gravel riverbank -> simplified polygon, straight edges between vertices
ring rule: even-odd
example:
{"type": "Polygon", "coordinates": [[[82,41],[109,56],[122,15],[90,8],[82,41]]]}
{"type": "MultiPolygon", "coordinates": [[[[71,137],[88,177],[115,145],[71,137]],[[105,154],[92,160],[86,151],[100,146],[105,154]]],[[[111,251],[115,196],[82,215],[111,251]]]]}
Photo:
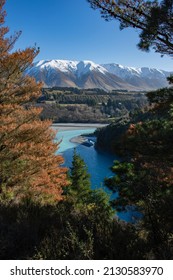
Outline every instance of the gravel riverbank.
{"type": "Polygon", "coordinates": [[[91,123],[93,124],[83,123],[53,123],[51,127],[57,129],[59,131],[67,131],[74,130],[85,129],[100,128],[106,126],[107,126],[107,124],[91,123]]]}

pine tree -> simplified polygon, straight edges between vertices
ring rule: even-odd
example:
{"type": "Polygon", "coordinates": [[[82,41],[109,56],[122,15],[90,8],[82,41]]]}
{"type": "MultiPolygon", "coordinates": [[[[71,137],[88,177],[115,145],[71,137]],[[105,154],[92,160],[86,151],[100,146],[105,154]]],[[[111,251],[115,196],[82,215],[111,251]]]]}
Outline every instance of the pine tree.
{"type": "MultiPolygon", "coordinates": [[[[145,241],[148,248],[148,257],[160,259],[172,259],[173,246],[172,237],[173,233],[172,228],[173,223],[172,216],[173,186],[173,170],[172,165],[173,155],[172,151],[173,135],[173,122],[172,118],[173,114],[173,94],[172,87],[146,93],[151,106],[146,113],[140,115],[136,118],[131,117],[131,121],[125,126],[119,141],[116,140],[117,136],[118,126],[106,128],[102,136],[100,137],[104,137],[110,128],[110,134],[116,135],[112,141],[117,151],[121,150],[127,162],[116,162],[112,168],[115,176],[105,180],[106,185],[112,190],[119,193],[119,197],[114,201],[114,205],[117,210],[126,209],[127,206],[133,206],[144,215],[138,225],[138,230],[139,234],[145,241]]],[[[140,49],[148,51],[152,46],[154,50],[162,55],[166,54],[172,56],[173,54],[173,0],[153,1],[138,0],[136,1],[88,0],[91,4],[93,8],[99,8],[103,17],[107,19],[117,19],[120,23],[120,28],[132,27],[140,31],[140,41],[138,45],[140,49]]],[[[169,82],[173,83],[173,77],[168,77],[169,82]]],[[[123,129],[123,125],[119,126],[123,129]]]]}
{"type": "Polygon", "coordinates": [[[17,203],[26,198],[31,198],[35,201],[40,201],[44,203],[62,200],[62,187],[67,185],[66,172],[65,168],[60,167],[60,164],[63,163],[63,157],[55,155],[59,145],[53,143],[55,133],[50,129],[51,121],[41,121],[39,116],[42,109],[35,107],[35,100],[41,95],[41,83],[37,83],[33,78],[26,75],[26,71],[32,64],[34,59],[39,51],[36,47],[19,50],[12,52],[14,44],[20,35],[20,31],[7,39],[8,28],[4,26],[5,13],[3,9],[5,2],[1,0],[0,3],[0,198],[1,202],[12,202],[17,203]]]}
{"type": "Polygon", "coordinates": [[[138,47],[143,50],[148,51],[152,47],[157,52],[162,54],[173,55],[173,42],[172,38],[173,34],[173,23],[172,19],[173,15],[173,1],[171,0],[156,1],[136,0],[125,0],[121,1],[107,0],[87,0],[91,5],[92,8],[101,10],[101,15],[107,20],[117,19],[120,23],[120,29],[131,27],[139,30],[140,34],[140,41],[138,47]]]}
{"type": "Polygon", "coordinates": [[[71,180],[71,186],[69,190],[69,194],[73,196],[74,199],[75,197],[76,204],[81,203],[88,202],[86,201],[90,198],[91,192],[90,176],[88,173],[86,165],[84,161],[76,152],[76,150],[74,150],[74,153],[72,163],[70,178],[71,180]]]}

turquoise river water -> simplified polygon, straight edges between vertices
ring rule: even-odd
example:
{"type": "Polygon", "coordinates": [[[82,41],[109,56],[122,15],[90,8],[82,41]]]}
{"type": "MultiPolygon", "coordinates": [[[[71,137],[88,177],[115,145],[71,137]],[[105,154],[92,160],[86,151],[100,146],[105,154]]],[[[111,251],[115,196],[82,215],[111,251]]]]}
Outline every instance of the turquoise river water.
{"type": "MultiPolygon", "coordinates": [[[[94,132],[95,128],[91,129],[82,129],[63,131],[59,131],[56,136],[56,140],[61,140],[60,147],[57,152],[58,154],[62,154],[65,161],[63,165],[70,168],[74,151],[74,148],[76,148],[76,152],[83,158],[87,166],[89,173],[91,177],[91,185],[92,189],[98,188],[102,188],[111,195],[111,193],[104,185],[104,178],[112,176],[113,174],[110,169],[113,164],[114,160],[119,158],[114,155],[98,151],[93,147],[95,146],[88,147],[81,144],[73,143],[69,140],[73,138],[83,134],[88,134],[94,132]]],[[[136,216],[134,212],[129,211],[118,213],[118,217],[123,220],[130,222],[133,222],[136,216]]],[[[116,193],[112,196],[116,197],[116,193]]]]}

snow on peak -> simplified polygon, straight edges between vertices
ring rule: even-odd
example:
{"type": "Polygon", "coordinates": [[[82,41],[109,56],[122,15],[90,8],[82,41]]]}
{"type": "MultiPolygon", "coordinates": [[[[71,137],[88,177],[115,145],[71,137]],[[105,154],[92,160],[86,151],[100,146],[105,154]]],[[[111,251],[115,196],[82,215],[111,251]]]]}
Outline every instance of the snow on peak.
{"type": "Polygon", "coordinates": [[[72,72],[76,70],[76,67],[77,61],[61,60],[47,60],[45,61],[41,61],[36,64],[35,67],[38,67],[42,69],[54,69],[58,70],[58,69],[63,72],[67,72],[72,71],[72,72]]]}
{"type": "MultiPolygon", "coordinates": [[[[35,77],[37,81],[42,80],[48,86],[63,85],[72,86],[81,86],[85,80],[89,83],[91,82],[94,83],[94,87],[97,87],[110,90],[110,88],[118,87],[116,82],[118,76],[121,80],[120,88],[122,88],[122,84],[125,88],[134,88],[138,90],[146,90],[160,88],[168,85],[166,77],[170,75],[170,72],[159,70],[153,68],[143,67],[141,68],[129,67],[114,63],[100,65],[93,62],[89,60],[78,61],[74,60],[41,60],[37,62],[29,69],[25,72],[28,74],[35,77]],[[86,74],[87,78],[91,73],[91,78],[89,80],[83,78],[86,74]],[[100,84],[100,80],[102,81],[103,85],[100,84]],[[102,79],[102,75],[104,75],[104,79],[102,79]],[[111,75],[114,74],[115,76],[111,75]]],[[[118,78],[118,82],[120,81],[118,78]]]]}
{"type": "Polygon", "coordinates": [[[128,76],[134,75],[139,76],[141,73],[141,69],[139,68],[130,67],[119,65],[121,64],[110,63],[112,64],[103,64],[103,68],[104,66],[107,70],[113,74],[114,74],[120,77],[124,78],[128,76]]]}
{"type": "Polygon", "coordinates": [[[36,62],[34,66],[37,67],[38,67],[45,63],[45,60],[39,60],[41,61],[36,62]]]}
{"type": "Polygon", "coordinates": [[[86,74],[87,73],[94,70],[100,72],[104,74],[104,73],[108,71],[103,67],[102,66],[91,61],[85,60],[84,61],[80,61],[77,65],[77,73],[78,77],[79,77],[86,74]]]}
{"type": "Polygon", "coordinates": [[[104,74],[104,73],[108,71],[103,67],[100,65],[88,60],[81,61],[63,60],[42,60],[35,63],[34,67],[41,70],[58,70],[65,73],[69,72],[77,74],[78,78],[79,77],[93,70],[98,71],[104,74]]]}
{"type": "Polygon", "coordinates": [[[111,63],[109,64],[103,64],[102,66],[106,68],[109,72],[114,74],[122,78],[135,77],[133,76],[140,77],[146,77],[151,78],[152,75],[153,79],[155,77],[164,77],[168,75],[168,72],[165,71],[152,68],[146,67],[139,68],[123,66],[119,64],[111,63]]]}
{"type": "Polygon", "coordinates": [[[42,60],[35,63],[32,69],[33,74],[34,73],[41,71],[41,72],[45,70],[49,72],[50,75],[56,71],[60,71],[66,73],[71,73],[79,78],[88,73],[94,71],[104,74],[111,73],[121,78],[122,79],[141,78],[158,79],[165,79],[169,74],[169,72],[164,71],[152,68],[145,67],[139,68],[123,66],[124,65],[114,63],[106,64],[102,64],[102,65],[94,63],[93,61],[87,60],[80,61],[72,60],[42,60]]]}

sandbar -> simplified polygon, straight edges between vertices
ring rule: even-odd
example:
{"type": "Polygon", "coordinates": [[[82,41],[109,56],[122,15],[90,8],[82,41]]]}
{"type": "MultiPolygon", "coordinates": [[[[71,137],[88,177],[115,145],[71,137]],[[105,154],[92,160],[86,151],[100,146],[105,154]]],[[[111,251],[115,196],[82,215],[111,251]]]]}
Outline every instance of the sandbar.
{"type": "Polygon", "coordinates": [[[83,136],[77,136],[72,138],[71,137],[70,142],[78,144],[83,144],[87,139],[87,137],[83,136]]]}

